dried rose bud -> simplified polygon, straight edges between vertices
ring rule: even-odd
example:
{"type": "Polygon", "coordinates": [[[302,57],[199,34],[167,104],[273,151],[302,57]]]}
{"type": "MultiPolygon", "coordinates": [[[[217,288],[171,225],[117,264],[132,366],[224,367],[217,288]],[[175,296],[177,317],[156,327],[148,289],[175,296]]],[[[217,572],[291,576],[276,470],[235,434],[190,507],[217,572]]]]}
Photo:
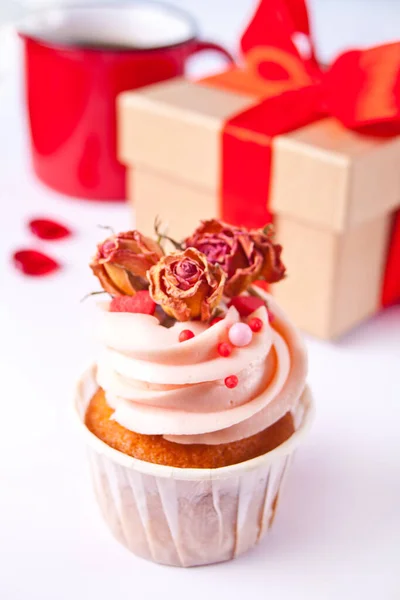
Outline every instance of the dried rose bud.
{"type": "Polygon", "coordinates": [[[150,238],[144,236],[139,232],[134,230],[109,237],[97,247],[97,253],[90,265],[93,272],[98,278],[104,290],[113,295],[134,295],[136,291],[148,288],[148,282],[146,278],[146,272],[163,256],[163,252],[159,244],[150,238]]]}
{"type": "Polygon", "coordinates": [[[280,258],[282,248],[272,242],[270,234],[263,231],[253,230],[231,226],[216,220],[203,221],[203,222],[185,242],[185,247],[193,247],[204,253],[207,257],[208,261],[214,264],[219,264],[227,275],[227,280],[225,285],[224,294],[230,297],[236,296],[245,291],[251,283],[259,279],[265,279],[268,283],[276,282],[283,278],[285,270],[280,258]]]}
{"type": "Polygon", "coordinates": [[[274,244],[271,239],[270,235],[266,234],[262,231],[251,231],[250,234],[254,244],[255,252],[260,253],[263,259],[260,273],[257,279],[265,280],[268,283],[277,283],[285,277],[286,268],[281,260],[282,248],[281,244],[274,244]]]}
{"type": "Polygon", "coordinates": [[[149,270],[147,276],[150,282],[150,293],[154,301],[162,307],[166,313],[180,321],[186,321],[199,318],[204,321],[209,319],[213,310],[221,300],[226,276],[221,268],[208,262],[206,256],[194,248],[188,248],[184,251],[172,253],[161,258],[159,262],[149,270]]]}

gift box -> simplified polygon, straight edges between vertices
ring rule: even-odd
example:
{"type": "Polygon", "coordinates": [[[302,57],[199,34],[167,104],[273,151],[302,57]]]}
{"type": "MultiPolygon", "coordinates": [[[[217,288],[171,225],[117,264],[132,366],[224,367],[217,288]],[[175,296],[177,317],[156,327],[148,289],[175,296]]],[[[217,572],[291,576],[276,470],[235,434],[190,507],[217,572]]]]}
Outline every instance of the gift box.
{"type": "Polygon", "coordinates": [[[278,241],[283,245],[288,277],[271,290],[298,325],[308,332],[323,338],[335,338],[378,310],[381,305],[398,301],[400,297],[400,223],[394,224],[395,212],[400,204],[400,84],[400,43],[367,50],[344,53],[325,73],[318,66],[309,29],[306,8],[303,1],[268,0],[260,4],[253,19],[242,38],[245,65],[196,83],[178,79],[123,94],[119,100],[119,150],[121,161],[128,166],[128,191],[136,216],[136,226],[145,233],[153,233],[155,215],[159,216],[173,238],[182,239],[195,228],[201,219],[221,218],[233,224],[259,228],[274,219],[278,241]],[[293,43],[293,33],[301,33],[309,41],[309,55],[306,60],[293,43]],[[278,79],[279,68],[287,75],[278,79]]]}

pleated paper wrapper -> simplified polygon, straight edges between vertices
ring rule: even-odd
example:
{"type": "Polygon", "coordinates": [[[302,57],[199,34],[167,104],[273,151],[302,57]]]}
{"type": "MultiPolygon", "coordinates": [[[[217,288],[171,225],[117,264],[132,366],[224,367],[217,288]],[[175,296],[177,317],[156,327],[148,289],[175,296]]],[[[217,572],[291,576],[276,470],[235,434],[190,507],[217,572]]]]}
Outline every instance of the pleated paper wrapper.
{"type": "Polygon", "coordinates": [[[185,567],[203,565],[230,560],[247,551],[260,541],[273,523],[283,482],[294,451],[308,430],[313,411],[309,389],[305,390],[292,411],[296,431],[288,440],[267,454],[239,464],[215,469],[184,469],[153,464],[138,460],[111,448],[91,433],[84,424],[84,416],[88,405],[98,386],[95,379],[95,366],[84,373],[77,386],[75,405],[81,428],[87,444],[95,493],[103,515],[114,536],[133,553],[148,560],[168,565],[185,567]]]}

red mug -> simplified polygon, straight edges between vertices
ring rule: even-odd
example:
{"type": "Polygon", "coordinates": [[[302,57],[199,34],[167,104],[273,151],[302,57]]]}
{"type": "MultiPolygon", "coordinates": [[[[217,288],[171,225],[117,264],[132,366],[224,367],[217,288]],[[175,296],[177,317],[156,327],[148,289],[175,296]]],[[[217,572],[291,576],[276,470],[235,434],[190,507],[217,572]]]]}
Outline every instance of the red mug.
{"type": "Polygon", "coordinates": [[[156,2],[136,2],[130,6],[126,4],[55,8],[35,12],[19,30],[24,43],[26,91],[29,119],[33,167],[40,180],[60,193],[82,198],[100,200],[119,200],[125,198],[125,168],[117,161],[116,140],[116,98],[121,92],[182,75],[188,58],[201,50],[216,50],[232,61],[230,54],[219,45],[199,40],[194,21],[185,12],[156,2]]]}

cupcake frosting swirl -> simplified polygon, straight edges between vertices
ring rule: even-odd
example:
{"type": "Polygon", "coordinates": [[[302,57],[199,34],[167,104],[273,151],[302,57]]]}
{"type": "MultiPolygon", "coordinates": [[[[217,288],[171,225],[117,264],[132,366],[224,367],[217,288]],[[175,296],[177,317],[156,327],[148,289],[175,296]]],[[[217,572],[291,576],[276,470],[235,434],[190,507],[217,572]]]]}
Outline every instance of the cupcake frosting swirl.
{"type": "Polygon", "coordinates": [[[114,410],[113,419],[129,430],[148,435],[161,435],[168,440],[183,444],[217,444],[233,442],[258,433],[275,422],[294,406],[304,389],[307,367],[306,354],[300,337],[270,296],[265,295],[275,318],[270,324],[266,307],[261,307],[248,318],[257,317],[264,322],[260,332],[254,334],[248,347],[235,348],[230,357],[220,357],[217,351],[218,342],[225,340],[230,326],[242,320],[234,306],[227,311],[225,318],[212,326],[202,322],[176,323],[169,329],[161,326],[155,317],[142,314],[108,312],[108,306],[103,307],[100,315],[99,334],[102,350],[98,362],[97,376],[98,384],[105,390],[107,402],[114,410]],[[196,336],[179,344],[179,333],[184,329],[191,329],[196,336]],[[238,385],[232,389],[225,386],[224,379],[231,375],[237,375],[238,385]]]}

